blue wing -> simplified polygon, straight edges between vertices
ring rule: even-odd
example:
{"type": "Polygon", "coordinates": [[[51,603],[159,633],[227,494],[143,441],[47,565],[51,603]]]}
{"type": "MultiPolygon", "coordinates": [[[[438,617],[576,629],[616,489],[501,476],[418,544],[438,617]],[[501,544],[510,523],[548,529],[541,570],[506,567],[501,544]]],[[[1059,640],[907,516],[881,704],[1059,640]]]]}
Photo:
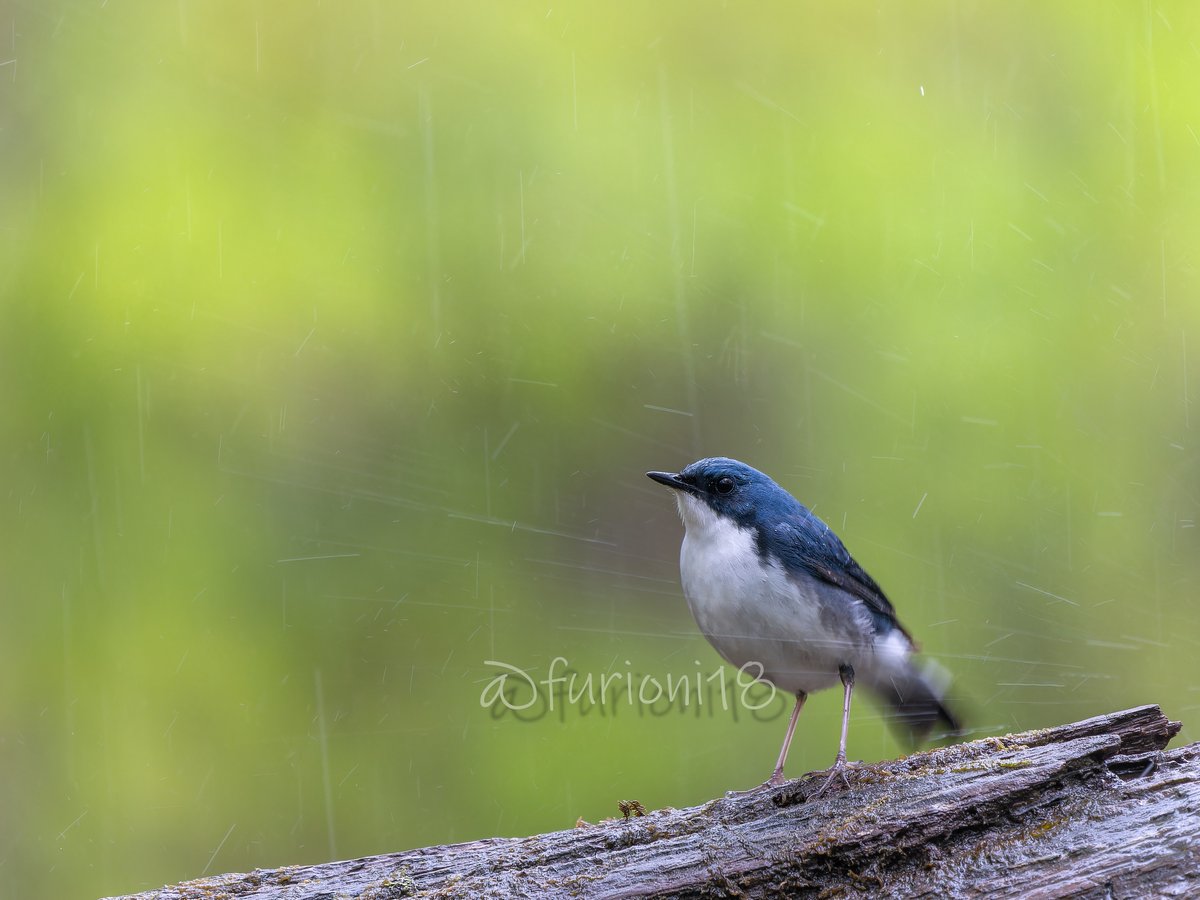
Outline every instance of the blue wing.
{"type": "Polygon", "coordinates": [[[804,573],[839,588],[865,604],[880,635],[897,628],[913,643],[912,638],[899,622],[893,606],[877,583],[855,560],[835,533],[808,509],[801,507],[801,511],[767,528],[767,535],[760,531],[760,538],[767,537],[765,548],[775,555],[789,573],[804,573]]]}

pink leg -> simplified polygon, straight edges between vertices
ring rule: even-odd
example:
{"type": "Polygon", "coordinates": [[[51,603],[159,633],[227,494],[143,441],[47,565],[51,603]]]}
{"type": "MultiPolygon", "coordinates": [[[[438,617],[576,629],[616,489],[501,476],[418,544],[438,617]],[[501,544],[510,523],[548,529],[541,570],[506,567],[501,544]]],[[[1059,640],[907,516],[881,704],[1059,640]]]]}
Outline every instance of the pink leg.
{"type": "Polygon", "coordinates": [[[767,784],[773,786],[781,784],[785,781],[783,771],[800,712],[808,696],[803,692],[796,692],[796,703],[792,712],[781,750],[774,770],[767,784]]]}
{"type": "Polygon", "coordinates": [[[778,786],[784,782],[783,770],[800,712],[807,698],[807,694],[803,692],[796,692],[796,703],[792,712],[785,737],[776,766],[771,776],[767,781],[755,788],[743,791],[729,791],[725,796],[732,797],[745,796],[750,795],[765,788],[778,786]]]}
{"type": "Polygon", "coordinates": [[[849,717],[854,680],[853,668],[848,665],[844,665],[840,667],[839,673],[844,686],[844,697],[842,725],[839,748],[835,762],[829,771],[829,777],[810,799],[815,799],[823,796],[835,779],[840,778],[845,786],[849,788],[849,781],[845,773],[846,765],[846,747],[849,717]]]}
{"type": "Polygon", "coordinates": [[[841,733],[839,747],[835,763],[835,768],[840,768],[846,764],[846,748],[851,699],[854,684],[853,677],[853,670],[848,666],[844,668],[849,671],[849,678],[843,672],[842,677],[844,688],[844,700],[841,733]]]}

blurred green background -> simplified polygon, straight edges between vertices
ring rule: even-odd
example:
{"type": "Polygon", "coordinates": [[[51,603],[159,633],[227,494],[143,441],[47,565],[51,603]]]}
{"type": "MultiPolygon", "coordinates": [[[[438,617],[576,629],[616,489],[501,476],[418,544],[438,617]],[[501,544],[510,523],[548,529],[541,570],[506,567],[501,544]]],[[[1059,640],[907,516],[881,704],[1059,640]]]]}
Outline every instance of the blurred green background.
{"type": "MultiPolygon", "coordinates": [[[[0,13],[0,296],[6,513],[0,519],[0,895],[92,898],[209,874],[556,829],[617,813],[617,800],[683,807],[763,780],[785,726],[784,703],[760,713],[610,707],[502,714],[479,704],[498,659],[542,677],[557,655],[581,673],[710,674],[720,661],[695,630],[677,585],[679,525],[670,496],[641,474],[709,455],[735,455],[772,474],[837,529],[930,653],[954,673],[978,734],[1038,726],[1156,701],[1194,737],[1200,690],[1197,585],[1200,185],[1199,7],[1189,3],[571,4],[25,2],[0,13]]],[[[793,775],[831,762],[840,700],[828,691],[806,708],[788,768],[793,775]]],[[[870,761],[900,752],[869,700],[856,706],[850,755],[870,761]]]]}

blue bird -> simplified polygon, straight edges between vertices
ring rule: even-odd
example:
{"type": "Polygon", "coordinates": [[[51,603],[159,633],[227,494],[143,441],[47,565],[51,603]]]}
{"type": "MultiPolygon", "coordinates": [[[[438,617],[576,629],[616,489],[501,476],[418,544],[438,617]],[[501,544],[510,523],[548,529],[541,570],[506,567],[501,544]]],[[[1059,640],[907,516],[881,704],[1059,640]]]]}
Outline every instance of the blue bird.
{"type": "Polygon", "coordinates": [[[704,635],[725,660],[738,667],[759,663],[762,679],[795,695],[796,701],[775,769],[764,786],[782,784],[784,766],[801,708],[810,693],[843,683],[844,695],[841,736],[836,760],[818,796],[839,776],[846,783],[846,743],[851,697],[857,678],[893,712],[894,722],[914,740],[926,737],[940,721],[953,733],[960,725],[944,703],[941,688],[910,659],[917,647],[879,585],[866,573],[826,524],[764,473],[730,458],[708,458],[692,463],[678,473],[647,472],[648,477],[674,490],[685,532],[680,559],[682,587],[690,609],[704,635]]]}

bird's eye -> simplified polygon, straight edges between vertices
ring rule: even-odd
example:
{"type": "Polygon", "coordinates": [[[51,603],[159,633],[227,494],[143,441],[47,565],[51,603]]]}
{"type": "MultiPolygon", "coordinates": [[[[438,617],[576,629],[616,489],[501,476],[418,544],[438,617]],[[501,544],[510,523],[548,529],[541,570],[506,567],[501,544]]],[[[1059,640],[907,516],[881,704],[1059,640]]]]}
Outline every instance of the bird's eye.
{"type": "Polygon", "coordinates": [[[715,486],[716,490],[719,494],[726,495],[730,493],[734,490],[735,484],[734,480],[727,476],[719,478],[715,486]]]}

